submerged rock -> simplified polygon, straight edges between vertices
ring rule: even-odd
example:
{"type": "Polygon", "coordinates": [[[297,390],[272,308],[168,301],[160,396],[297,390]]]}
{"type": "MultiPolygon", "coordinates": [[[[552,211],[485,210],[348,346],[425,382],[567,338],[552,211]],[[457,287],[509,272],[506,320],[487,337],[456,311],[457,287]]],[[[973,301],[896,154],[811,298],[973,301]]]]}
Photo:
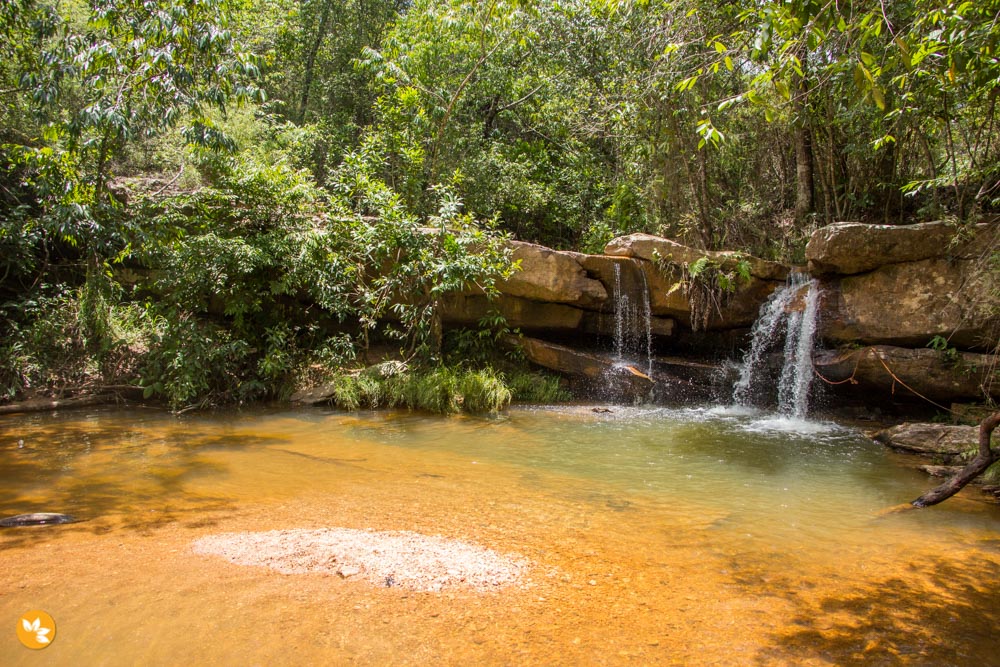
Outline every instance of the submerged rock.
{"type": "Polygon", "coordinates": [[[64,514],[42,512],[40,513],[30,513],[13,516],[0,519],[0,527],[13,527],[43,525],[72,523],[77,521],[73,516],[64,514]]]}

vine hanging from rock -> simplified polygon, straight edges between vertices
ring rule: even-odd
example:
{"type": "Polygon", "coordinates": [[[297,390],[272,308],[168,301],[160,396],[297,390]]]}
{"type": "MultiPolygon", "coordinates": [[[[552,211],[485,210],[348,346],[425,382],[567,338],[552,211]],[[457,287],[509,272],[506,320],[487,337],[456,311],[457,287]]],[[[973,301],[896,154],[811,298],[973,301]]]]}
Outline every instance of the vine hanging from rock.
{"type": "MultiPolygon", "coordinates": [[[[704,256],[692,262],[679,263],[681,273],[680,280],[674,283],[668,292],[668,296],[679,290],[688,301],[691,311],[691,327],[694,332],[707,330],[713,312],[721,317],[723,305],[730,295],[735,292],[741,282],[749,282],[751,278],[751,265],[742,255],[737,253],[730,260],[723,262],[704,256]]],[[[677,265],[668,258],[656,257],[656,265],[661,272],[666,273],[670,265],[677,265]]]]}

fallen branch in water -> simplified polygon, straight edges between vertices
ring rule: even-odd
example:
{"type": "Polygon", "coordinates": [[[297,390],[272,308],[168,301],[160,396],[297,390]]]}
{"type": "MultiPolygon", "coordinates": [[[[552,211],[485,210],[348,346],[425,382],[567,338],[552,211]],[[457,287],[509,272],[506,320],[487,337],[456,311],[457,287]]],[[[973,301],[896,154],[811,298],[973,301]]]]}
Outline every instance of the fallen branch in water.
{"type": "Polygon", "coordinates": [[[1000,411],[983,420],[980,425],[979,438],[979,448],[976,457],[960,471],[944,483],[926,492],[911,503],[914,507],[921,508],[937,504],[953,496],[1000,458],[1000,453],[994,451],[991,447],[991,437],[994,430],[1000,423],[1000,411]]]}

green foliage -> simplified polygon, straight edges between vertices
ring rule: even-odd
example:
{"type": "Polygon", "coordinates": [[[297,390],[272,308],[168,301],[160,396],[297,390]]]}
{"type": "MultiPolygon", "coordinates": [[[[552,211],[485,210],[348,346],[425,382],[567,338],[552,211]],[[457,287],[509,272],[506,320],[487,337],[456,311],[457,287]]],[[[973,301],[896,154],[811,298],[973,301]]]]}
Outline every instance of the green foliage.
{"type": "Polygon", "coordinates": [[[480,413],[495,413],[505,408],[511,401],[511,392],[499,374],[489,369],[474,370],[437,366],[428,369],[404,372],[387,377],[365,372],[337,377],[333,383],[333,402],[344,410],[356,410],[361,408],[398,407],[444,414],[461,412],[480,413]]]}
{"type": "Polygon", "coordinates": [[[536,404],[554,404],[571,400],[572,396],[568,390],[563,387],[561,379],[558,375],[531,371],[516,370],[504,372],[514,402],[536,404]]]}
{"type": "Polygon", "coordinates": [[[957,348],[951,346],[950,342],[946,337],[939,335],[935,335],[926,346],[941,353],[942,360],[947,364],[952,365],[959,363],[961,359],[960,353],[957,348]]]}
{"type": "Polygon", "coordinates": [[[2,309],[7,327],[0,350],[0,397],[7,398],[27,394],[65,395],[75,393],[104,385],[128,383],[134,378],[138,367],[155,334],[155,322],[148,310],[140,304],[119,302],[114,283],[102,276],[76,290],[56,288],[34,297],[7,304],[2,309]],[[16,314],[9,309],[16,306],[16,314]]]}
{"type": "Polygon", "coordinates": [[[228,330],[218,325],[200,320],[188,314],[162,317],[141,372],[145,397],[161,395],[175,408],[249,400],[264,397],[264,385],[246,372],[252,363],[251,350],[246,341],[234,338],[228,330]]]}
{"type": "MultiPolygon", "coordinates": [[[[613,235],[650,231],[706,248],[735,246],[772,258],[802,258],[804,240],[817,225],[843,218],[903,222],[920,215],[972,220],[1000,209],[995,18],[1000,4],[925,0],[844,3],[677,0],[468,3],[457,0],[240,0],[98,0],[92,4],[12,0],[0,4],[0,336],[5,393],[58,389],[117,376],[134,383],[143,354],[141,385],[178,406],[283,395],[304,378],[328,377],[390,340],[409,362],[464,368],[488,364],[503,323],[445,336],[440,313],[446,293],[480,289],[489,295],[512,268],[506,236],[599,252],[613,235]]],[[[703,327],[721,299],[749,278],[749,264],[739,256],[732,261],[698,260],[677,281],[692,302],[695,327],[703,327]]],[[[463,390],[442,374],[452,392],[400,385],[398,399],[449,410],[463,390]]],[[[481,377],[466,400],[487,405],[503,398],[481,377]]],[[[388,400],[368,387],[358,391],[358,405],[388,400]]],[[[995,305],[997,280],[983,280],[982,298],[995,305]]],[[[982,276],[996,276],[986,257],[982,276]]]]}
{"type": "Polygon", "coordinates": [[[366,351],[374,338],[396,338],[407,356],[430,362],[441,357],[440,301],[445,294],[476,286],[490,294],[497,280],[511,272],[510,250],[499,237],[462,212],[462,202],[446,188],[434,188],[438,210],[423,220],[409,212],[390,187],[371,173],[365,155],[352,156],[335,175],[333,196],[317,187],[305,170],[292,168],[280,146],[269,152],[245,151],[235,158],[210,158],[214,184],[191,194],[147,198],[143,206],[154,231],[137,254],[150,272],[149,288],[157,295],[157,312],[174,327],[160,340],[167,358],[146,366],[144,386],[179,405],[186,401],[245,400],[256,397],[285,395],[311,362],[309,350],[322,346],[331,329],[343,329],[325,363],[329,366],[366,351]],[[215,357],[200,349],[204,335],[191,321],[211,313],[224,342],[215,357]],[[228,366],[224,374],[199,370],[223,363],[228,366]],[[228,393],[207,380],[223,377],[228,393]],[[185,340],[193,348],[187,357],[179,356],[185,340]]]}
{"type": "Polygon", "coordinates": [[[987,470],[982,473],[981,478],[986,484],[995,484],[1000,483],[1000,461],[989,466],[987,470]]]}
{"type": "Polygon", "coordinates": [[[618,236],[623,235],[619,231],[611,226],[607,222],[601,221],[589,225],[582,235],[580,241],[579,248],[581,252],[592,254],[603,254],[606,247],[609,242],[618,236]]]}
{"type": "Polygon", "coordinates": [[[122,213],[122,203],[110,189],[115,160],[130,144],[155,137],[182,123],[185,141],[219,151],[236,148],[208,111],[262,99],[252,81],[259,73],[254,59],[239,50],[226,26],[227,5],[221,0],[175,3],[132,0],[102,0],[92,3],[84,17],[63,16],[46,3],[19,0],[14,49],[17,55],[17,86],[37,123],[32,129],[39,134],[16,137],[4,146],[6,172],[19,176],[18,201],[36,198],[42,205],[33,218],[44,236],[77,246],[98,257],[112,257],[126,249],[136,231],[122,213]]]}
{"type": "MultiPolygon", "coordinates": [[[[741,284],[748,283],[751,279],[751,266],[743,253],[727,253],[723,258],[704,255],[692,262],[680,264],[680,278],[671,286],[668,295],[679,290],[688,301],[691,309],[691,323],[693,331],[706,330],[713,313],[721,313],[723,300],[738,289],[741,284]]],[[[661,272],[671,274],[672,263],[662,258],[657,258],[656,265],[661,272]]]]}

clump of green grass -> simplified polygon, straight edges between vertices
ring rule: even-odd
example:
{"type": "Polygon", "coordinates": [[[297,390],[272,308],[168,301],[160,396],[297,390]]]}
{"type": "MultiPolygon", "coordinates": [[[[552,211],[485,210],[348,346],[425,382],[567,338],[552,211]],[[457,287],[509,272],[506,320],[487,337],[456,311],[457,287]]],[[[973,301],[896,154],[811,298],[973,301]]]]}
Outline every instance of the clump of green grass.
{"type": "Polygon", "coordinates": [[[349,411],[353,411],[363,408],[375,408],[380,407],[380,403],[384,393],[384,388],[378,379],[362,373],[355,375],[340,375],[333,379],[333,401],[337,406],[349,411]]]}
{"type": "Polygon", "coordinates": [[[501,375],[491,369],[473,370],[440,366],[431,369],[407,371],[387,377],[365,372],[351,375],[340,375],[333,380],[333,402],[344,410],[355,410],[363,408],[400,407],[443,414],[451,414],[463,411],[473,413],[495,413],[507,407],[513,396],[501,375]]]}
{"type": "Polygon", "coordinates": [[[477,413],[492,413],[497,412],[509,405],[512,399],[512,392],[501,376],[491,369],[484,369],[475,371],[468,371],[460,379],[459,389],[463,399],[463,406],[466,411],[477,413]]]}
{"type": "Polygon", "coordinates": [[[572,395],[562,385],[560,376],[551,374],[531,371],[514,371],[506,374],[507,384],[511,391],[513,401],[523,403],[530,403],[547,404],[565,402],[572,399],[572,395]]]}
{"type": "Polygon", "coordinates": [[[464,399],[458,392],[456,371],[445,367],[439,367],[429,371],[413,371],[397,375],[389,379],[386,386],[388,403],[392,407],[406,407],[412,410],[421,410],[444,414],[460,412],[464,399]]]}

